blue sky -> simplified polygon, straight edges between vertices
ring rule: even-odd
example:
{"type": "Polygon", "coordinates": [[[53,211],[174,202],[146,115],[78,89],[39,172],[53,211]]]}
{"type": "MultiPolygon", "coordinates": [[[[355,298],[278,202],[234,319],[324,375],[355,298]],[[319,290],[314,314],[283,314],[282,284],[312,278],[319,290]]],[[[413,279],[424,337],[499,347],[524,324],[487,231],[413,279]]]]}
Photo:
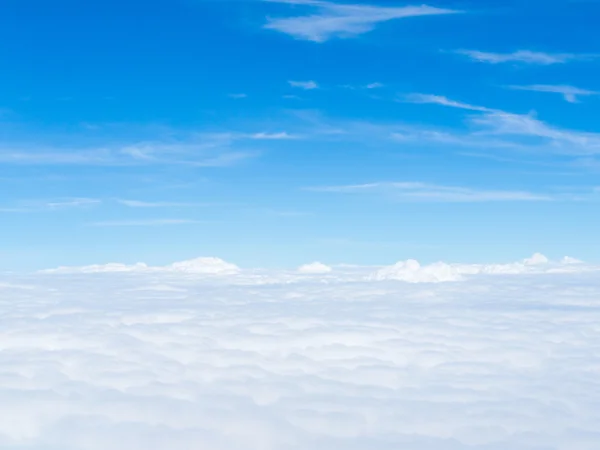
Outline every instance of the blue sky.
{"type": "Polygon", "coordinates": [[[593,1],[439,1],[425,5],[396,2],[257,1],[105,1],[99,2],[4,0],[0,17],[0,215],[1,224],[0,269],[26,269],[116,261],[158,264],[205,255],[218,256],[243,266],[286,267],[318,259],[326,263],[387,264],[407,258],[472,262],[515,260],[540,250],[552,257],[567,255],[598,262],[600,139],[597,116],[600,99],[600,33],[594,20],[600,15],[600,3],[593,1]]]}

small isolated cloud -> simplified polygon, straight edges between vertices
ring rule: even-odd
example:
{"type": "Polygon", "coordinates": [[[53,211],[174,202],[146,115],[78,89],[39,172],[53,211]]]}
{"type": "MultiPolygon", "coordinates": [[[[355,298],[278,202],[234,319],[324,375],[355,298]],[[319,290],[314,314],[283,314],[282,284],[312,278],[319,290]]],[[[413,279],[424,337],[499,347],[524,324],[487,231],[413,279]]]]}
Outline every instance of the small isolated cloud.
{"type": "Polygon", "coordinates": [[[288,81],[291,87],[307,90],[314,90],[319,88],[319,86],[316,82],[311,80],[312,81],[288,81]]]}
{"type": "Polygon", "coordinates": [[[244,99],[248,97],[248,95],[243,93],[239,93],[235,94],[229,94],[228,96],[233,99],[244,99]]]}
{"type": "Polygon", "coordinates": [[[332,268],[322,263],[318,262],[314,262],[309,264],[303,265],[298,268],[298,273],[309,274],[321,274],[328,273],[332,272],[332,268]]]}
{"type": "Polygon", "coordinates": [[[509,89],[526,91],[550,93],[554,93],[562,95],[567,102],[573,103],[577,103],[580,96],[590,96],[599,95],[600,92],[577,88],[577,87],[566,85],[544,85],[538,84],[536,85],[528,85],[520,86],[516,85],[508,86],[509,89]]]}
{"type": "Polygon", "coordinates": [[[384,86],[384,84],[377,82],[372,83],[365,85],[366,89],[376,89],[383,88],[384,86]]]}
{"type": "Polygon", "coordinates": [[[552,200],[551,196],[523,191],[491,190],[480,190],[469,188],[437,185],[418,182],[378,182],[366,184],[337,186],[313,187],[308,190],[325,192],[355,194],[375,194],[386,195],[395,200],[419,202],[453,202],[457,203],[468,202],[491,202],[514,201],[547,201],[552,200]]]}
{"type": "Polygon", "coordinates": [[[485,52],[474,50],[459,50],[455,52],[464,55],[468,57],[474,61],[493,64],[507,63],[511,62],[536,65],[549,65],[566,63],[572,61],[593,59],[599,57],[596,55],[592,55],[565,53],[548,53],[525,50],[516,51],[512,53],[501,53],[485,52]]]}
{"type": "Polygon", "coordinates": [[[425,5],[419,6],[387,7],[359,4],[340,4],[331,2],[314,0],[265,0],[271,2],[305,6],[308,10],[307,14],[285,17],[269,18],[265,28],[285,33],[297,39],[321,43],[333,38],[350,38],[366,33],[374,29],[377,24],[397,19],[421,16],[453,14],[459,12],[454,10],[438,8],[425,5]]]}
{"type": "Polygon", "coordinates": [[[297,139],[298,137],[290,134],[286,132],[270,133],[263,132],[259,132],[249,136],[250,139],[259,140],[286,140],[297,139]]]}

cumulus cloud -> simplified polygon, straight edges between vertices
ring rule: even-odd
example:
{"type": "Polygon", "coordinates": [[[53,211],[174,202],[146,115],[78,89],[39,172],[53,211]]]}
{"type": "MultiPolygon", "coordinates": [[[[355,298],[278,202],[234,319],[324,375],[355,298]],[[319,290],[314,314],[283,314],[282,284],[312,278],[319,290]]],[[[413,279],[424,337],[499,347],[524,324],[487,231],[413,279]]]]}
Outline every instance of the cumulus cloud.
{"type": "Polygon", "coordinates": [[[319,274],[332,272],[332,268],[322,263],[318,262],[314,262],[309,264],[303,265],[298,268],[298,272],[302,273],[311,274],[319,274]]]}
{"type": "Polygon", "coordinates": [[[214,274],[227,274],[236,273],[240,270],[235,264],[228,263],[221,259],[212,257],[202,257],[191,260],[175,263],[167,267],[166,269],[178,272],[191,273],[214,274]]]}
{"type": "MultiPolygon", "coordinates": [[[[409,283],[392,280],[345,279],[331,274],[300,276],[295,283],[241,285],[224,281],[239,277],[192,277],[173,270],[63,274],[0,275],[0,417],[0,447],[9,450],[188,450],[398,449],[425,450],[596,450],[598,439],[600,387],[597,362],[600,285],[597,273],[586,273],[582,264],[574,265],[576,272],[548,272],[561,264],[551,262],[534,265],[519,262],[519,274],[467,275],[461,283],[409,283]]],[[[449,269],[439,264],[435,269],[408,261],[400,269],[440,275],[449,269]]]]}
{"type": "Polygon", "coordinates": [[[432,283],[441,282],[458,281],[462,279],[460,271],[456,268],[444,263],[437,263],[427,266],[422,266],[417,260],[407,260],[396,264],[392,266],[381,269],[374,273],[371,279],[376,280],[398,280],[413,283],[432,283]]]}
{"type": "Polygon", "coordinates": [[[359,4],[344,4],[315,0],[265,0],[274,3],[283,3],[295,5],[302,5],[312,10],[308,14],[286,17],[269,18],[265,28],[288,34],[297,39],[322,43],[333,38],[346,38],[358,36],[374,29],[377,24],[397,19],[420,16],[454,14],[459,11],[432,7],[425,5],[417,6],[387,7],[359,4]]]}
{"type": "Polygon", "coordinates": [[[582,262],[570,257],[566,257],[557,262],[552,262],[544,254],[536,253],[530,257],[518,262],[506,264],[449,264],[441,262],[423,266],[416,260],[401,261],[392,266],[381,268],[372,274],[368,279],[375,280],[397,280],[412,283],[437,283],[462,281],[469,277],[480,275],[514,275],[569,272],[596,270],[596,267],[586,267],[572,268],[573,264],[582,264],[582,262]]]}

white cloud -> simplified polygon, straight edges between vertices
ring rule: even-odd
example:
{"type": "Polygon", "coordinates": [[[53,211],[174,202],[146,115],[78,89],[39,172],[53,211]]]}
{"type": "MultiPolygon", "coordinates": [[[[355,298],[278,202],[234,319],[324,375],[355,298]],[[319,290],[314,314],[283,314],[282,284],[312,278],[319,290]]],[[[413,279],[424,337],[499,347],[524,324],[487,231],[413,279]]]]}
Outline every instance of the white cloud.
{"type": "Polygon", "coordinates": [[[566,53],[548,53],[525,50],[516,51],[512,53],[501,53],[485,52],[473,50],[458,50],[457,53],[464,55],[475,61],[494,64],[513,62],[529,64],[545,65],[560,64],[577,60],[587,60],[596,58],[598,55],[590,55],[566,53]]]}
{"type": "Polygon", "coordinates": [[[94,265],[79,267],[62,267],[42,271],[41,273],[52,274],[101,273],[124,272],[151,273],[176,273],[199,274],[233,274],[239,271],[238,267],[219,258],[211,257],[201,257],[192,260],[177,262],[167,266],[159,267],[150,266],[144,263],[138,263],[133,265],[129,265],[118,263],[111,263],[103,265],[94,265]]]}
{"type": "Polygon", "coordinates": [[[175,165],[185,165],[199,167],[226,167],[257,156],[256,152],[240,151],[232,148],[236,141],[243,138],[242,134],[228,133],[221,134],[200,134],[178,142],[148,141],[120,144],[108,144],[104,147],[98,148],[48,148],[22,144],[14,148],[6,147],[0,147],[0,163],[23,165],[66,165],[89,166],[133,166],[162,164],[175,165]]]}
{"type": "Polygon", "coordinates": [[[534,85],[517,86],[517,85],[508,86],[509,89],[527,91],[551,93],[556,93],[562,95],[567,102],[574,103],[578,103],[578,96],[591,96],[600,94],[599,92],[579,88],[567,85],[549,85],[538,84],[534,85]]]}
{"type": "Polygon", "coordinates": [[[236,265],[226,262],[221,259],[212,257],[203,257],[187,261],[175,263],[167,267],[167,270],[172,270],[176,272],[206,274],[229,274],[236,273],[240,270],[236,265]]]}
{"type": "Polygon", "coordinates": [[[480,106],[455,101],[442,96],[421,94],[412,94],[404,99],[416,103],[429,103],[483,113],[469,116],[467,122],[472,129],[466,132],[451,132],[433,129],[410,129],[406,131],[394,130],[390,136],[399,141],[428,141],[452,145],[484,147],[491,148],[496,147],[530,149],[562,154],[581,155],[588,155],[600,152],[600,133],[558,128],[538,119],[534,113],[528,114],[517,114],[480,106]]]}
{"type": "Polygon", "coordinates": [[[309,90],[314,90],[319,88],[319,86],[316,82],[311,80],[312,81],[288,81],[291,87],[300,88],[300,89],[309,90]]]}
{"type": "Polygon", "coordinates": [[[0,212],[25,213],[31,213],[49,211],[58,211],[76,208],[86,208],[102,204],[102,200],[90,198],[62,198],[64,199],[44,200],[30,200],[18,202],[17,206],[6,207],[0,208],[0,212]]]}
{"type": "Polygon", "coordinates": [[[377,89],[385,87],[383,86],[385,85],[379,82],[375,82],[373,83],[367,84],[365,87],[368,89],[377,89]]]}
{"type": "Polygon", "coordinates": [[[407,95],[404,99],[404,101],[420,104],[434,104],[473,111],[486,112],[494,112],[495,110],[488,108],[469,104],[455,101],[443,96],[415,93],[407,95]]]}
{"type": "Polygon", "coordinates": [[[416,260],[401,261],[394,265],[377,270],[370,276],[370,280],[397,280],[412,283],[435,283],[463,281],[468,277],[480,275],[521,275],[530,274],[575,272],[598,269],[583,266],[574,268],[572,266],[584,263],[573,258],[567,257],[558,262],[551,262],[544,254],[537,253],[519,262],[506,264],[449,264],[441,262],[423,266],[416,260]]]}
{"type": "Polygon", "coordinates": [[[263,132],[259,132],[248,136],[252,139],[259,140],[286,140],[297,139],[299,136],[292,135],[286,132],[270,133],[263,132]]]}
{"type": "Polygon", "coordinates": [[[371,193],[387,195],[396,200],[408,201],[453,202],[484,202],[507,201],[552,201],[552,196],[522,191],[490,190],[480,190],[469,188],[437,185],[418,182],[377,182],[367,184],[336,186],[314,187],[308,190],[325,192],[355,194],[366,194],[371,193]]]}
{"type": "Polygon", "coordinates": [[[143,201],[127,199],[117,199],[116,202],[122,205],[132,208],[159,208],[182,207],[190,207],[205,206],[205,204],[197,203],[175,202],[155,202],[143,201]]]}
{"type": "Polygon", "coordinates": [[[538,119],[532,115],[524,115],[498,111],[471,118],[470,123],[482,128],[481,134],[496,135],[507,137],[532,137],[539,138],[540,142],[534,144],[539,146],[548,143],[553,144],[547,148],[555,153],[580,154],[592,154],[600,152],[600,134],[575,130],[563,129],[552,126],[538,119]]]}
{"type": "Polygon", "coordinates": [[[243,93],[240,93],[236,94],[229,94],[229,97],[233,99],[244,99],[248,97],[248,95],[243,93]]]}
{"type": "Polygon", "coordinates": [[[243,275],[197,277],[172,272],[35,275],[0,275],[0,368],[0,445],[3,449],[160,450],[291,450],[310,449],[389,450],[403,448],[414,450],[596,450],[600,417],[600,381],[597,363],[600,284],[597,272],[587,274],[576,264],[577,273],[549,273],[555,262],[532,267],[521,263],[519,275],[493,274],[465,275],[464,281],[451,283],[407,283],[394,280],[368,281],[342,280],[331,275],[299,276],[296,283],[238,285],[227,282],[243,275]]]}
{"type": "Polygon", "coordinates": [[[354,37],[372,30],[380,23],[396,19],[420,16],[450,14],[457,13],[457,11],[426,6],[387,7],[359,4],[341,4],[324,1],[300,0],[266,0],[271,2],[298,5],[302,5],[314,11],[303,15],[287,17],[269,18],[265,28],[288,34],[297,39],[312,41],[321,43],[333,38],[345,38],[354,37]]]}
{"type": "Polygon", "coordinates": [[[298,268],[298,272],[306,274],[319,274],[328,273],[332,272],[332,268],[322,263],[318,262],[314,262],[309,264],[303,265],[298,268]]]}
{"type": "Polygon", "coordinates": [[[582,261],[575,258],[569,257],[570,256],[566,256],[560,261],[564,264],[580,264],[584,263],[582,261]]]}
{"type": "Polygon", "coordinates": [[[462,275],[458,269],[444,263],[437,263],[427,266],[422,266],[417,260],[406,260],[398,263],[392,266],[381,269],[374,273],[372,277],[373,280],[397,280],[412,283],[426,283],[449,282],[462,280],[462,275]]]}

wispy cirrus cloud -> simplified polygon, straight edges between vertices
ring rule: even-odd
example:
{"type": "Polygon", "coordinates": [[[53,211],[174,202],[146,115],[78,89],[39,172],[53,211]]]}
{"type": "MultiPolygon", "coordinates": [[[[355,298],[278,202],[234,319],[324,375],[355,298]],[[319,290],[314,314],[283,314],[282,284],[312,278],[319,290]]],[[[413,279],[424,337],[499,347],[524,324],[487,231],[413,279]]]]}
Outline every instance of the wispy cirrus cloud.
{"type": "Polygon", "coordinates": [[[58,211],[72,209],[93,207],[102,204],[102,200],[93,198],[77,198],[65,198],[49,200],[32,200],[18,201],[15,205],[7,207],[0,207],[0,212],[9,213],[32,213],[58,211]]]}
{"type": "Polygon", "coordinates": [[[460,11],[427,6],[383,7],[379,6],[359,4],[340,4],[326,1],[310,0],[264,0],[268,2],[307,6],[311,10],[306,14],[287,17],[268,18],[265,28],[285,33],[297,39],[321,43],[333,38],[345,38],[354,37],[371,31],[380,23],[396,19],[421,16],[452,14],[460,11]]]}
{"type": "Polygon", "coordinates": [[[126,142],[109,142],[102,146],[85,145],[86,137],[75,137],[71,140],[83,142],[78,146],[42,146],[31,143],[20,143],[0,146],[0,164],[26,165],[121,166],[164,165],[183,165],[199,167],[224,167],[237,164],[245,160],[257,157],[260,152],[247,148],[244,144],[263,137],[282,138],[284,133],[244,133],[240,132],[200,133],[181,133],[181,138],[152,139],[126,142]]]}
{"type": "Polygon", "coordinates": [[[468,57],[474,61],[491,64],[512,63],[519,63],[537,65],[549,65],[566,63],[571,61],[584,60],[596,59],[600,55],[588,54],[562,53],[553,53],[539,52],[527,50],[521,50],[510,53],[502,53],[486,52],[475,50],[466,50],[462,49],[455,52],[468,57]]]}
{"type": "Polygon", "coordinates": [[[507,86],[508,89],[526,91],[549,93],[554,93],[562,95],[567,102],[572,103],[577,103],[580,96],[590,96],[599,95],[600,92],[583,89],[568,85],[552,85],[537,84],[533,85],[513,85],[507,86]]]}
{"type": "Polygon", "coordinates": [[[518,114],[481,106],[455,101],[442,96],[422,94],[411,94],[407,100],[416,103],[428,103],[472,111],[479,114],[474,114],[465,119],[468,129],[464,131],[456,131],[440,130],[433,128],[427,129],[415,128],[404,130],[394,131],[390,134],[397,140],[412,140],[429,141],[464,146],[497,147],[512,147],[524,149],[543,150],[548,152],[569,155],[590,155],[600,153],[600,133],[582,131],[562,128],[551,125],[537,118],[534,113],[526,114],[518,114]]]}
{"type": "Polygon", "coordinates": [[[283,140],[298,139],[300,136],[290,134],[286,132],[269,133],[265,132],[260,132],[249,135],[249,138],[256,140],[283,140]]]}
{"type": "Polygon", "coordinates": [[[306,90],[314,90],[319,88],[319,84],[312,80],[306,81],[296,81],[290,80],[288,82],[291,87],[298,88],[306,90]]]}
{"type": "Polygon", "coordinates": [[[127,199],[115,199],[118,204],[132,208],[164,208],[191,207],[195,207],[206,206],[206,204],[197,203],[175,202],[147,201],[143,201],[127,199]]]}
{"type": "Polygon", "coordinates": [[[451,203],[484,202],[529,201],[548,201],[553,200],[552,196],[523,191],[497,190],[481,190],[470,188],[438,185],[419,182],[376,182],[364,184],[335,186],[313,187],[307,189],[314,191],[351,194],[376,194],[385,195],[395,200],[415,202],[446,202],[451,203]]]}
{"type": "Polygon", "coordinates": [[[474,111],[487,112],[493,112],[493,109],[461,102],[455,101],[443,96],[417,93],[412,93],[401,98],[401,101],[405,101],[410,103],[425,104],[435,104],[443,106],[474,111]]]}

